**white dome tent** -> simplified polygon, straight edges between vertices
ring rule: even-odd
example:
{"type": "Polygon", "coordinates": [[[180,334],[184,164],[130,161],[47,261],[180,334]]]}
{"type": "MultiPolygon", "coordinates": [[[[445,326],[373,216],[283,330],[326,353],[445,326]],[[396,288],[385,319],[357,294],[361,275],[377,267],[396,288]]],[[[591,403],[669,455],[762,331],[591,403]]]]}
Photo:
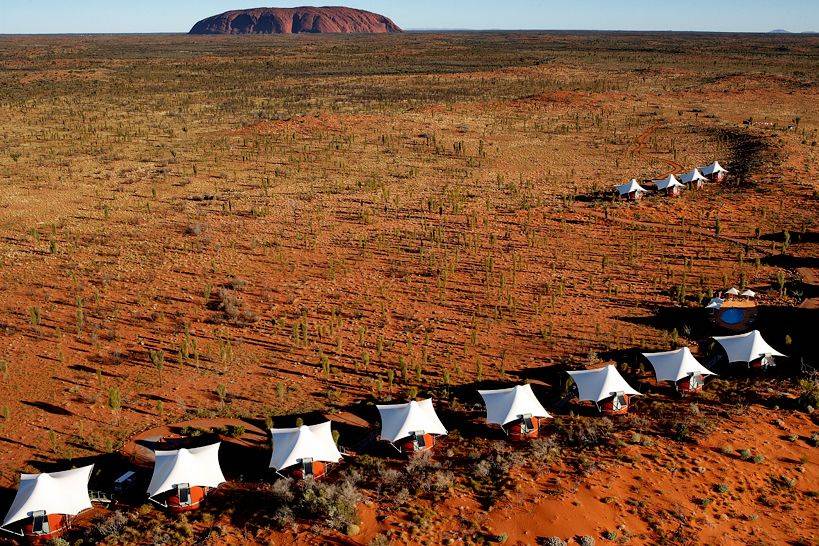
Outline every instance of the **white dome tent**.
{"type": "Polygon", "coordinates": [[[738,362],[744,362],[750,367],[766,367],[775,365],[773,357],[777,356],[782,357],[787,356],[777,351],[766,342],[758,330],[754,330],[744,334],[729,336],[716,336],[712,338],[723,347],[727,355],[729,363],[738,362]]]}
{"type": "Polygon", "coordinates": [[[536,437],[539,430],[539,421],[537,425],[535,419],[552,417],[540,403],[535,396],[530,384],[526,384],[503,389],[493,390],[478,390],[485,403],[488,423],[500,425],[504,432],[509,434],[506,429],[506,425],[512,423],[511,434],[515,440],[525,437],[536,437]]]}
{"type": "Polygon", "coordinates": [[[620,197],[624,199],[635,200],[640,200],[648,191],[639,184],[636,179],[631,179],[628,183],[617,186],[616,187],[620,197]]]}
{"type": "Polygon", "coordinates": [[[577,386],[579,401],[593,401],[598,408],[604,413],[625,413],[628,408],[628,401],[630,396],[640,395],[640,393],[631,387],[620,374],[614,365],[609,365],[599,369],[572,371],[567,372],[577,386]],[[601,402],[604,402],[601,409],[601,402]]]}
{"type": "Polygon", "coordinates": [[[680,180],[682,183],[690,185],[691,188],[697,189],[701,188],[708,179],[702,174],[698,168],[694,168],[693,170],[680,176],[680,180]]]}
{"type": "MultiPolygon", "coordinates": [[[[44,538],[61,531],[61,528],[55,529],[51,528],[52,522],[50,516],[75,516],[92,507],[88,486],[93,465],[61,472],[34,474],[22,474],[18,490],[13,502],[3,522],[2,529],[22,537],[25,533],[13,531],[7,527],[13,524],[29,519],[33,521],[32,536],[44,538]]],[[[70,519],[65,523],[70,526],[70,519]]]]}
{"type": "Polygon", "coordinates": [[[665,191],[669,195],[678,195],[681,189],[685,187],[683,184],[681,184],[673,174],[663,179],[654,181],[659,191],[665,191]]]}
{"type": "Polygon", "coordinates": [[[155,451],[156,460],[152,477],[147,492],[151,501],[163,507],[188,509],[196,508],[210,489],[217,487],[226,481],[219,463],[219,450],[221,443],[217,443],[210,445],[196,448],[167,451],[155,451]],[[178,507],[174,501],[170,503],[157,501],[156,497],[168,493],[175,494],[174,500],[178,499],[178,507]]]}
{"type": "Polygon", "coordinates": [[[269,467],[275,469],[278,474],[283,470],[300,464],[301,477],[313,476],[318,477],[324,474],[324,466],[315,463],[336,463],[342,459],[342,455],[338,449],[333,438],[331,421],[319,424],[285,429],[271,429],[272,453],[269,467]]]}
{"type": "Polygon", "coordinates": [[[715,374],[703,366],[692,354],[688,346],[676,350],[652,353],[643,353],[644,357],[649,361],[654,369],[657,381],[671,381],[679,391],[696,391],[702,388],[704,376],[715,374]]]}
{"type": "Polygon", "coordinates": [[[403,404],[377,405],[381,418],[381,431],[380,438],[388,442],[401,451],[403,450],[394,444],[400,440],[409,439],[409,441],[402,446],[404,451],[411,453],[430,449],[434,443],[433,435],[446,435],[447,431],[436,414],[431,398],[421,401],[413,401],[403,404]]]}
{"type": "Polygon", "coordinates": [[[717,160],[711,164],[707,166],[700,169],[701,173],[707,178],[718,182],[723,180],[727,174],[729,172],[721,166],[717,160]]]}

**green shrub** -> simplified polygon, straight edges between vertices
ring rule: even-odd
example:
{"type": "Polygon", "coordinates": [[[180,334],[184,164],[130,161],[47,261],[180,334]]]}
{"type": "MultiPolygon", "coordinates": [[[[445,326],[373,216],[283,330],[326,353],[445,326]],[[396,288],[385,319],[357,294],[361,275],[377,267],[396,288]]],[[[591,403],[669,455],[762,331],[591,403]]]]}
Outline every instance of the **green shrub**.
{"type": "Polygon", "coordinates": [[[551,536],[553,537],[548,537],[543,540],[542,543],[545,546],[567,546],[567,542],[556,536],[551,536]]]}
{"type": "Polygon", "coordinates": [[[813,379],[804,379],[799,382],[800,394],[798,400],[799,405],[805,410],[816,409],[819,405],[819,380],[813,379]]]}
{"type": "Polygon", "coordinates": [[[239,425],[229,424],[226,429],[227,435],[234,438],[238,438],[244,435],[246,431],[246,427],[243,425],[239,425]]]}
{"type": "Polygon", "coordinates": [[[295,512],[302,518],[319,521],[331,529],[347,532],[354,525],[359,525],[360,521],[357,510],[357,505],[361,500],[361,496],[352,483],[344,482],[337,484],[329,484],[312,481],[307,481],[299,491],[295,500],[295,512]]]}

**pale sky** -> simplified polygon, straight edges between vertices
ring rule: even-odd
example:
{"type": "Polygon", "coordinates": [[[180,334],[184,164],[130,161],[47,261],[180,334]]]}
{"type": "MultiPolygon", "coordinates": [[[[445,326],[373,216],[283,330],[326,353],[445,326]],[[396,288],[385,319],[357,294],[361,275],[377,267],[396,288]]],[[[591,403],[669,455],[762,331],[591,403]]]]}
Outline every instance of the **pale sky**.
{"type": "MultiPolygon", "coordinates": [[[[647,30],[764,32],[780,28],[796,32],[819,31],[819,0],[491,0],[348,0],[335,3],[379,13],[388,16],[405,29],[458,29],[647,30]]],[[[263,6],[264,0],[173,0],[0,0],[0,34],[41,33],[123,33],[186,32],[200,19],[232,9],[263,6]]],[[[266,0],[277,7],[294,7],[307,4],[302,0],[266,0]]]]}

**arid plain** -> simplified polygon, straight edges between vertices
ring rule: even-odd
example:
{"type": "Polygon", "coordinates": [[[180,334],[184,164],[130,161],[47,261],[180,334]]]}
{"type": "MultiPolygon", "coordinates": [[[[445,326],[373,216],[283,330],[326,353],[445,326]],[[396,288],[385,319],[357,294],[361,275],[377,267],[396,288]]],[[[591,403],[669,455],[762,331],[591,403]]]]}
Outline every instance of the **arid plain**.
{"type": "Polygon", "coordinates": [[[214,493],[203,511],[182,519],[134,504],[108,513],[99,508],[71,538],[89,543],[334,544],[545,544],[547,537],[625,544],[815,544],[819,537],[819,423],[809,401],[819,396],[815,375],[819,249],[819,168],[817,161],[819,39],[814,36],[558,33],[413,33],[390,36],[195,37],[191,36],[0,37],[0,482],[9,501],[21,472],[65,468],[80,461],[100,461],[99,487],[134,456],[134,437],[167,428],[185,436],[217,435],[234,447],[223,462],[230,482],[214,493]],[[696,397],[679,399],[642,366],[635,352],[689,345],[705,361],[713,352],[708,336],[724,333],[703,318],[702,301],[713,293],[740,284],[758,292],[759,328],[788,358],[772,373],[727,368],[696,397]],[[265,471],[266,427],[318,421],[323,414],[338,424],[340,443],[358,454],[327,480],[334,502],[357,505],[356,513],[336,516],[281,509],[288,497],[265,471]],[[448,429],[431,460],[409,464],[375,443],[376,402],[431,395],[448,429]],[[483,422],[475,387],[529,381],[554,418],[544,441],[516,447],[483,422]],[[627,416],[604,418],[566,398],[566,370],[613,362],[642,393],[627,416]],[[676,174],[719,160],[732,173],[726,182],[671,198],[652,194],[637,205],[612,199],[615,184],[676,174]]]}

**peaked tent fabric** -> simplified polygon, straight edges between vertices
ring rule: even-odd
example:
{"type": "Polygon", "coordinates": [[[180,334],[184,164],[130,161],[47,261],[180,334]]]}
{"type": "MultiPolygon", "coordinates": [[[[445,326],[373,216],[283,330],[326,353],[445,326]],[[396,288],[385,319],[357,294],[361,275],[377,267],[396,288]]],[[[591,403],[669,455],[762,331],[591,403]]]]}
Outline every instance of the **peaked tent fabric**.
{"type": "Polygon", "coordinates": [[[89,466],[60,472],[36,474],[22,474],[17,494],[3,522],[2,527],[30,517],[37,511],[43,511],[47,514],[76,515],[92,506],[88,490],[88,483],[94,466],[89,466]]]}
{"type": "Polygon", "coordinates": [[[664,190],[675,187],[679,187],[683,188],[685,186],[679,182],[673,174],[661,180],[654,180],[658,190],[664,190]]]}
{"type": "Polygon", "coordinates": [[[617,190],[621,196],[623,195],[627,195],[634,192],[640,192],[647,193],[648,191],[639,184],[636,180],[637,179],[633,179],[627,183],[622,185],[616,186],[617,190]]]}
{"type": "Polygon", "coordinates": [[[331,421],[320,424],[287,429],[271,429],[273,451],[269,466],[279,470],[298,464],[300,460],[307,459],[331,463],[337,462],[343,458],[333,438],[331,421]]]}
{"type": "Polygon", "coordinates": [[[713,337],[725,350],[728,356],[729,362],[751,362],[757,359],[767,356],[787,356],[773,349],[763,338],[758,330],[754,330],[745,334],[730,336],[717,336],[713,337]]]}
{"type": "Polygon", "coordinates": [[[713,297],[705,307],[707,309],[720,309],[725,302],[725,300],[721,298],[715,297],[713,297]]]}
{"type": "Polygon", "coordinates": [[[721,166],[717,160],[715,162],[701,169],[701,173],[706,176],[711,176],[715,174],[724,173],[729,172],[721,166]]]}
{"type": "Polygon", "coordinates": [[[226,481],[220,467],[218,456],[220,446],[219,442],[212,445],[196,448],[171,451],[155,451],[156,459],[152,478],[148,487],[148,496],[152,497],[171,490],[181,484],[188,484],[192,486],[215,488],[226,481]]]}
{"type": "Polygon", "coordinates": [[[726,291],[726,295],[731,295],[735,296],[740,294],[739,290],[734,287],[733,287],[726,291]]]}
{"type": "Polygon", "coordinates": [[[603,368],[590,370],[570,371],[567,372],[572,378],[577,386],[580,401],[587,400],[598,402],[622,392],[622,393],[632,395],[639,395],[641,394],[632,388],[619,373],[614,365],[609,365],[603,368]]]}
{"type": "Polygon", "coordinates": [[[681,175],[680,179],[683,183],[688,184],[698,181],[707,181],[707,178],[702,174],[698,168],[696,168],[691,171],[682,175],[681,175]]]}
{"type": "Polygon", "coordinates": [[[701,365],[697,359],[693,356],[688,347],[684,347],[677,350],[653,353],[643,353],[655,370],[655,376],[658,381],[671,381],[675,382],[692,375],[716,375],[701,365]]]}
{"type": "Polygon", "coordinates": [[[381,418],[381,435],[382,439],[392,442],[408,437],[414,432],[424,431],[425,433],[443,435],[447,434],[447,431],[439,419],[433,407],[432,399],[427,399],[420,402],[414,401],[405,404],[377,405],[381,418]]]}
{"type": "Polygon", "coordinates": [[[747,289],[740,293],[741,296],[745,297],[754,298],[756,297],[756,293],[753,290],[747,289]]]}
{"type": "Polygon", "coordinates": [[[524,415],[531,415],[535,417],[551,417],[535,396],[530,385],[526,384],[504,389],[494,390],[478,390],[485,403],[487,414],[487,421],[492,424],[504,425],[518,419],[524,415]]]}

